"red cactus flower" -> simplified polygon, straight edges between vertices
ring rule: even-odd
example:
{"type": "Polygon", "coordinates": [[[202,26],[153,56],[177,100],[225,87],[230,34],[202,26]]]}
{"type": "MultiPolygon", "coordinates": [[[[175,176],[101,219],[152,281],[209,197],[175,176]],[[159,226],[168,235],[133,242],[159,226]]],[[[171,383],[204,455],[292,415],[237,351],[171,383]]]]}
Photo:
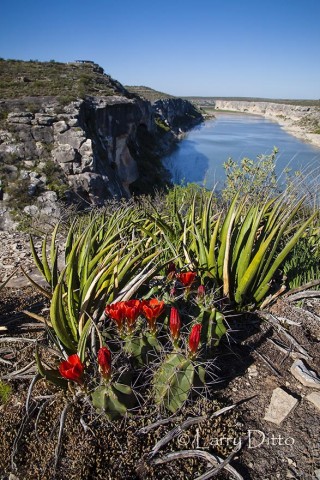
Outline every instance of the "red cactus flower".
{"type": "Polygon", "coordinates": [[[129,331],[133,329],[132,328],[136,320],[140,314],[141,312],[141,304],[140,300],[138,300],[132,299],[125,302],[123,302],[124,315],[126,320],[129,331]]]}
{"type": "Polygon", "coordinates": [[[111,304],[106,306],[105,311],[105,312],[110,318],[116,322],[117,326],[120,331],[122,330],[125,316],[124,303],[125,302],[117,302],[113,304],[111,304]]]}
{"type": "Polygon", "coordinates": [[[198,349],[199,344],[200,340],[200,337],[202,326],[201,324],[194,324],[192,328],[190,333],[189,340],[189,349],[192,355],[194,355],[198,349]]]}
{"type": "Polygon", "coordinates": [[[152,299],[147,301],[143,301],[142,304],[141,308],[143,313],[147,319],[151,332],[155,332],[155,325],[156,319],[160,316],[163,311],[165,307],[164,301],[160,301],[154,298],[155,299],[152,299]]]}
{"type": "Polygon", "coordinates": [[[177,275],[178,280],[185,286],[183,287],[190,287],[194,281],[197,274],[194,272],[188,271],[190,272],[186,272],[180,273],[177,275]]]}
{"type": "Polygon", "coordinates": [[[107,380],[110,378],[111,372],[111,352],[108,347],[101,347],[98,352],[98,353],[97,357],[100,371],[102,376],[107,380]]]}
{"type": "Polygon", "coordinates": [[[59,366],[59,371],[61,376],[69,380],[71,380],[80,384],[82,383],[82,377],[84,369],[84,365],[77,354],[72,354],[74,355],[70,355],[66,361],[62,361],[59,366]]]}
{"type": "Polygon", "coordinates": [[[179,338],[181,325],[181,321],[180,316],[178,310],[174,307],[172,307],[170,313],[169,325],[171,334],[174,341],[175,341],[179,338]]]}

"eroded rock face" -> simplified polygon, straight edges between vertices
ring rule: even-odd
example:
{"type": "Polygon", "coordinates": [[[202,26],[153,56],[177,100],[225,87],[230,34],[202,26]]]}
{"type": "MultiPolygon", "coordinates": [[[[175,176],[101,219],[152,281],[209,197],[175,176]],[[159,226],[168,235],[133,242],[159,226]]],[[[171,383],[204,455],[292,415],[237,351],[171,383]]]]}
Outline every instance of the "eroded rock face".
{"type": "MultiPolygon", "coordinates": [[[[0,179],[4,177],[6,207],[15,195],[24,195],[23,211],[30,215],[41,213],[43,202],[37,203],[36,199],[48,190],[61,191],[69,201],[85,207],[99,205],[103,205],[106,200],[114,197],[118,198],[130,196],[129,186],[138,179],[140,170],[137,165],[140,155],[146,163],[146,151],[142,144],[147,141],[151,148],[151,165],[153,151],[159,156],[165,153],[177,138],[179,133],[186,130],[203,119],[200,113],[187,101],[180,99],[161,100],[153,104],[135,95],[129,94],[123,87],[119,86],[119,94],[102,97],[87,96],[85,99],[74,101],[63,107],[55,97],[27,97],[23,99],[5,100],[0,102],[0,110],[9,112],[5,121],[0,123],[0,179]],[[161,124],[167,126],[160,137],[155,119],[161,119],[161,124]],[[54,184],[59,176],[59,185],[54,184]],[[28,105],[32,107],[32,111],[28,110],[28,105]],[[57,166],[59,170],[59,175],[55,170],[57,166]]],[[[46,211],[55,211],[56,199],[52,198],[45,204],[46,211]]],[[[162,175],[159,169],[158,178],[162,175]]]]}
{"type": "MultiPolygon", "coordinates": [[[[149,103],[136,98],[132,99],[122,96],[111,96],[106,98],[94,97],[72,103],[65,108],[65,113],[54,114],[56,106],[44,98],[39,108],[41,112],[34,113],[20,110],[23,106],[14,104],[15,111],[8,114],[6,125],[0,133],[0,161],[6,166],[4,174],[8,173],[8,181],[18,178],[22,180],[30,177],[29,193],[31,197],[36,194],[37,187],[31,178],[32,169],[37,168],[39,164],[51,160],[60,167],[66,176],[70,189],[77,197],[82,196],[85,203],[90,202],[94,205],[101,205],[105,199],[115,196],[119,198],[130,195],[128,186],[138,177],[137,165],[128,148],[128,143],[132,141],[141,122],[152,130],[152,110],[149,103]]],[[[6,108],[10,109],[9,101],[6,108]]]]}
{"type": "Polygon", "coordinates": [[[91,141],[92,152],[90,152],[90,143],[84,142],[80,149],[86,160],[83,166],[87,171],[90,164],[95,172],[108,177],[116,188],[118,181],[127,195],[129,195],[128,185],[135,181],[138,176],[138,171],[136,162],[129,150],[128,145],[136,136],[137,129],[141,123],[146,124],[148,129],[153,129],[152,120],[152,112],[150,104],[138,99],[130,99],[119,96],[113,96],[109,97],[93,97],[82,105],[80,120],[80,124],[84,125],[91,141]]]}
{"type": "Polygon", "coordinates": [[[200,112],[196,109],[194,105],[180,98],[169,98],[158,100],[152,104],[155,114],[165,121],[165,122],[171,129],[177,133],[184,131],[186,131],[204,120],[200,112]]]}

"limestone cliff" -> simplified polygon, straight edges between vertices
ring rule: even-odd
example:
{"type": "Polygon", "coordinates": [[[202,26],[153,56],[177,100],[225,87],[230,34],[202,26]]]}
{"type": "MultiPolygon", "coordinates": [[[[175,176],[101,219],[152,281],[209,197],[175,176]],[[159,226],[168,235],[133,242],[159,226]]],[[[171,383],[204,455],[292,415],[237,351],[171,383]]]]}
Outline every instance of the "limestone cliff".
{"type": "Polygon", "coordinates": [[[106,199],[113,197],[118,198],[129,195],[128,185],[138,178],[137,163],[128,150],[128,141],[135,136],[140,122],[151,128],[151,107],[138,99],[131,99],[121,96],[109,97],[93,97],[75,101],[65,107],[63,113],[57,113],[57,103],[46,98],[37,99],[38,111],[33,113],[24,109],[20,102],[17,110],[17,102],[5,102],[5,108],[10,111],[7,117],[6,123],[0,133],[0,148],[1,176],[7,195],[8,205],[21,204],[21,195],[17,202],[15,196],[23,194],[26,205],[21,205],[27,214],[37,214],[40,207],[48,214],[54,214],[56,210],[56,201],[59,196],[70,203],[76,203],[82,206],[102,205],[106,199]]]}
{"type": "Polygon", "coordinates": [[[263,115],[269,118],[276,118],[289,117],[293,121],[299,121],[307,115],[320,115],[320,111],[317,107],[298,105],[292,105],[279,103],[269,102],[242,101],[222,100],[216,99],[214,103],[217,110],[229,110],[263,115]]]}
{"type": "MultiPolygon", "coordinates": [[[[40,211],[50,215],[59,214],[57,203],[58,198],[84,206],[103,205],[108,198],[130,197],[130,188],[137,192],[150,191],[155,187],[160,187],[166,183],[166,173],[159,159],[177,139],[179,130],[185,130],[203,119],[189,102],[178,99],[169,99],[163,104],[151,103],[135,94],[130,93],[120,84],[106,75],[93,63],[90,83],[92,91],[104,82],[102,92],[97,89],[97,95],[85,95],[63,100],[56,96],[25,96],[18,98],[4,98],[0,103],[0,179],[5,193],[6,209],[23,209],[26,214],[35,215],[40,211]],[[97,84],[92,84],[94,78],[97,84]]],[[[73,79],[78,65],[72,64],[73,79]]],[[[50,93],[50,83],[46,88],[50,93]]]]}

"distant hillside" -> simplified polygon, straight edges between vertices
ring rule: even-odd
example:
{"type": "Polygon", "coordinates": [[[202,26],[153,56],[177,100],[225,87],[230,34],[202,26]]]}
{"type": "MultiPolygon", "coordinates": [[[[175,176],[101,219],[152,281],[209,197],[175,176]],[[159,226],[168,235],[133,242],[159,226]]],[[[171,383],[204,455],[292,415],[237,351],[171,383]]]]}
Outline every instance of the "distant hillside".
{"type": "Polygon", "coordinates": [[[155,90],[151,88],[144,86],[125,86],[126,89],[130,92],[140,96],[141,97],[151,102],[152,102],[163,99],[178,98],[171,95],[161,92],[155,90]]]}
{"type": "Polygon", "coordinates": [[[273,99],[267,98],[245,97],[211,97],[192,96],[188,97],[181,97],[199,106],[211,106],[216,100],[231,101],[259,102],[263,102],[283,104],[289,105],[304,106],[313,106],[320,107],[320,100],[314,100],[302,99],[298,100],[288,99],[273,99]]]}
{"type": "Polygon", "coordinates": [[[78,98],[82,98],[86,95],[101,96],[119,95],[124,94],[128,96],[126,90],[121,84],[104,73],[103,68],[91,61],[82,61],[66,63],[61,63],[53,61],[47,62],[11,60],[6,60],[0,59],[0,98],[5,99],[31,97],[40,96],[38,97],[52,96],[65,97],[66,102],[78,98]]]}

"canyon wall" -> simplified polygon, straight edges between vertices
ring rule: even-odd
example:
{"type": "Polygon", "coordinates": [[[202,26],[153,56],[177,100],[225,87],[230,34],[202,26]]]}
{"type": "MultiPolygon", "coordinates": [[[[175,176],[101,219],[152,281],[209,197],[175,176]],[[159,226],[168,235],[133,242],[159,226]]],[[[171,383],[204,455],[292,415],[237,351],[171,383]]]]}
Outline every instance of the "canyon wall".
{"type": "Polygon", "coordinates": [[[24,214],[36,216],[40,213],[59,216],[58,199],[84,207],[102,206],[109,198],[128,198],[131,194],[129,186],[138,182],[140,176],[144,175],[144,165],[158,175],[145,179],[145,184],[149,183],[149,190],[165,183],[165,171],[160,162],[152,164],[159,156],[167,152],[177,140],[180,132],[186,130],[202,120],[202,116],[189,102],[179,99],[169,99],[159,105],[157,101],[153,104],[135,95],[121,93],[108,96],[88,96],[84,99],[78,99],[63,107],[55,97],[31,97],[20,99],[8,99],[0,102],[1,111],[6,112],[6,118],[2,119],[0,131],[0,178],[4,201],[0,202],[0,208],[2,215],[2,228],[4,228],[4,213],[21,208],[24,214]],[[152,185],[156,177],[159,185],[152,185]],[[149,145],[146,150],[145,143],[149,145]]]}
{"type": "Polygon", "coordinates": [[[320,147],[320,111],[319,107],[311,106],[283,104],[272,102],[262,102],[250,101],[224,100],[214,99],[212,103],[216,111],[224,110],[261,115],[271,120],[277,121],[283,128],[293,135],[306,141],[313,143],[320,147]]]}

